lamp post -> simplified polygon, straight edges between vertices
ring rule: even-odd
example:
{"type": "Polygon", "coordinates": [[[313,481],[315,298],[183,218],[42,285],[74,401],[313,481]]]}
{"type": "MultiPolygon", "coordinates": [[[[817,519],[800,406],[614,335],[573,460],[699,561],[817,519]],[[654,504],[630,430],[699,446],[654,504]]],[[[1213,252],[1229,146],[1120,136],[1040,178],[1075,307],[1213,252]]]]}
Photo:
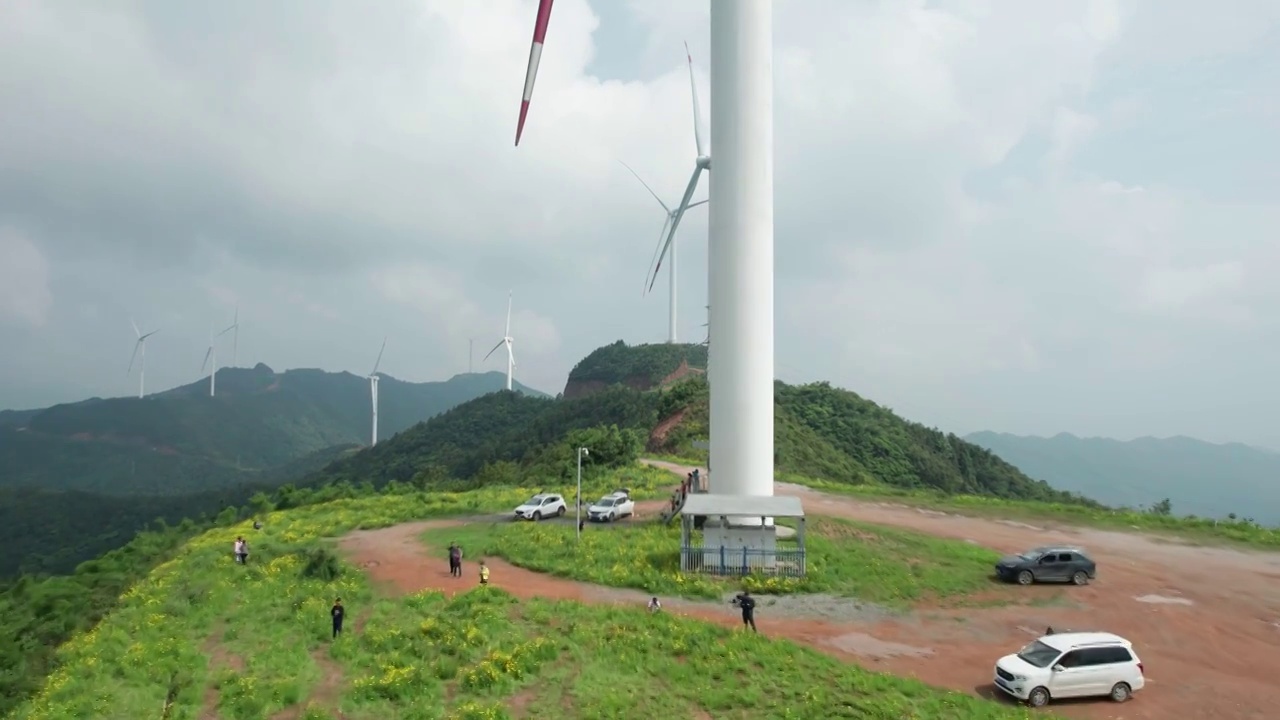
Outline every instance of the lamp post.
{"type": "Polygon", "coordinates": [[[577,482],[576,511],[575,515],[576,521],[576,539],[580,542],[582,525],[581,517],[582,501],[581,497],[582,489],[582,459],[584,455],[589,455],[589,449],[580,446],[577,450],[577,482]]]}

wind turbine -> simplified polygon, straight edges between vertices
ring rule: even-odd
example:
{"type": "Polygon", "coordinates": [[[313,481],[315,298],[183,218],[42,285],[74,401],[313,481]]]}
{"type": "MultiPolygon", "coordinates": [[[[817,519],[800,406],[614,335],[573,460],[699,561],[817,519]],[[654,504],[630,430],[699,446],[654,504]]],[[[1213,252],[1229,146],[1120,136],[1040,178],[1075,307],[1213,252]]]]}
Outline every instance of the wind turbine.
{"type": "Polygon", "coordinates": [[[385,350],[386,337],[383,342],[372,372],[368,377],[371,384],[372,418],[371,447],[376,445],[378,436],[378,369],[382,355],[385,350]]]}
{"type": "MultiPolygon", "coordinates": [[[[648,288],[651,291],[664,258],[670,249],[672,256],[671,261],[673,266],[672,275],[674,285],[675,250],[673,246],[677,228],[684,214],[689,208],[701,203],[690,204],[702,172],[711,169],[711,157],[704,145],[701,129],[701,115],[691,55],[686,42],[686,55],[688,63],[691,86],[696,154],[693,172],[683,197],[675,211],[670,211],[669,228],[665,241],[658,256],[648,288]]],[[[674,338],[674,329],[671,336],[674,338]]]]}
{"type": "MultiPolygon", "coordinates": [[[[774,227],[773,12],[771,0],[710,0],[711,136],[717,139],[717,179],[711,188],[708,277],[710,304],[718,309],[709,320],[717,341],[716,361],[709,366],[711,459],[723,481],[718,492],[738,496],[772,496],[774,491],[774,227]]],[[[540,0],[518,129],[523,129],[553,0],[540,0]]],[[[692,196],[692,184],[677,212],[672,234],[692,196]]],[[[737,517],[733,520],[750,525],[773,524],[760,518],[737,517]]],[[[698,170],[710,168],[710,158],[699,148],[698,170]]]]}
{"type": "Polygon", "coordinates": [[[513,371],[516,367],[513,352],[513,345],[514,339],[511,335],[511,314],[512,300],[511,293],[509,292],[505,334],[500,342],[492,348],[482,361],[486,361],[492,354],[505,345],[507,354],[506,390],[512,390],[513,380],[513,371]]]}
{"type": "Polygon", "coordinates": [[[147,338],[158,332],[158,329],[145,334],[141,333],[136,323],[131,318],[131,323],[137,337],[130,363],[126,374],[130,373],[135,360],[140,359],[139,399],[143,398],[145,393],[145,346],[147,338]]]}
{"type": "MultiPolygon", "coordinates": [[[[671,257],[669,265],[669,322],[668,343],[673,344],[677,342],[677,259],[676,249],[673,243],[671,250],[671,257]]],[[[659,244],[653,256],[657,257],[658,250],[666,236],[668,229],[675,220],[677,213],[666,205],[639,175],[636,171],[624,162],[620,161],[650,193],[667,214],[659,236],[659,244]]],[[[705,204],[706,200],[689,205],[690,208],[705,204]]]]}
{"type": "Polygon", "coordinates": [[[217,367],[215,345],[216,336],[211,328],[209,345],[201,369],[202,373],[206,367],[210,367],[210,398],[215,396],[216,373],[217,367]]]}

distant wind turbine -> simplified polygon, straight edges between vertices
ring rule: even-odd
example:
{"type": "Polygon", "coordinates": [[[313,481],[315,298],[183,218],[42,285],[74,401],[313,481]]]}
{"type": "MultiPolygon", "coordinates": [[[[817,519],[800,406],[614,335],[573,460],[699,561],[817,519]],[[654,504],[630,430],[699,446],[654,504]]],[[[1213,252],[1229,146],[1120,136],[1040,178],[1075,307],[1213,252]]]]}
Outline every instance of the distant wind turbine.
{"type": "Polygon", "coordinates": [[[210,380],[210,397],[215,397],[216,371],[217,367],[215,347],[216,336],[211,328],[209,345],[203,362],[201,368],[202,373],[207,366],[210,370],[209,378],[210,380]]]}
{"type": "MultiPolygon", "coordinates": [[[[671,246],[669,268],[669,329],[667,342],[673,344],[677,342],[677,290],[678,286],[677,257],[676,247],[673,241],[671,246]]],[[[666,218],[660,232],[657,245],[651,262],[652,266],[669,228],[677,215],[677,211],[670,208],[659,197],[645,182],[636,171],[624,162],[619,161],[650,193],[664,210],[666,214],[666,218]]],[[[707,199],[687,206],[690,208],[707,203],[707,199]]]]}
{"type": "Polygon", "coordinates": [[[152,331],[145,334],[141,333],[135,322],[131,318],[131,324],[135,332],[137,338],[129,366],[126,374],[130,373],[135,360],[140,360],[139,387],[139,399],[143,398],[145,394],[145,360],[146,354],[145,347],[147,339],[158,331],[158,329],[152,331]]]}
{"type": "Polygon", "coordinates": [[[509,294],[505,334],[498,344],[493,347],[481,362],[486,361],[492,354],[505,345],[507,354],[506,390],[512,390],[513,382],[513,372],[516,367],[513,352],[513,345],[514,339],[511,335],[511,317],[512,299],[510,291],[509,294]]]}
{"type": "MultiPolygon", "coordinates": [[[[215,333],[211,331],[210,341],[201,370],[203,371],[206,366],[210,368],[210,397],[214,397],[216,388],[216,373],[218,368],[216,358],[216,350],[215,346],[217,338],[222,336],[229,332],[236,331],[233,335],[233,342],[238,338],[238,309],[237,307],[232,325],[224,329],[220,332],[215,333]]],[[[233,366],[234,364],[234,354],[235,350],[233,345],[233,366]]]]}
{"type": "Polygon", "coordinates": [[[372,406],[372,419],[371,446],[376,445],[378,437],[378,380],[379,382],[378,370],[381,358],[385,349],[386,337],[383,342],[373,369],[368,378],[370,382],[372,406]]]}
{"type": "Polygon", "coordinates": [[[711,157],[704,143],[701,129],[702,121],[691,55],[686,42],[686,56],[688,60],[692,97],[696,154],[694,169],[686,190],[670,221],[666,240],[659,254],[648,289],[651,291],[662,263],[668,251],[672,250],[672,262],[675,262],[673,244],[678,226],[686,210],[691,207],[691,200],[696,190],[701,173],[711,169],[711,157]]]}

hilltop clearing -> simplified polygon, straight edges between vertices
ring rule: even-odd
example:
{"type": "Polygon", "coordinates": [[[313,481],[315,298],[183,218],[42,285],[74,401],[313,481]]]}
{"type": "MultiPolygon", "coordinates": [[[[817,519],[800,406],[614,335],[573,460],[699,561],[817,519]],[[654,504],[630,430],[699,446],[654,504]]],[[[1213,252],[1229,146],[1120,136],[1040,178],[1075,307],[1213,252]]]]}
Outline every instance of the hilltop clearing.
{"type": "MultiPolygon", "coordinates": [[[[15,709],[13,720],[158,717],[411,719],[428,718],[756,717],[762,714],[895,720],[906,717],[994,720],[1027,717],[1022,709],[933,689],[918,681],[877,674],[766,636],[736,632],[671,613],[648,615],[642,607],[598,607],[546,598],[520,599],[503,590],[498,568],[494,587],[455,593],[384,594],[328,551],[325,537],[343,534],[358,526],[382,526],[414,516],[483,512],[515,501],[529,491],[493,489],[465,494],[403,494],[344,501],[267,515],[265,528],[253,537],[255,559],[243,567],[228,558],[227,538],[253,531],[245,524],[210,532],[196,539],[126,594],[119,608],[91,633],[77,637],[59,652],[62,664],[35,699],[15,709]],[[329,606],[340,595],[349,614],[342,636],[330,641],[329,606]]],[[[403,528],[381,536],[388,556],[355,562],[376,574],[407,553],[403,528]]]]}

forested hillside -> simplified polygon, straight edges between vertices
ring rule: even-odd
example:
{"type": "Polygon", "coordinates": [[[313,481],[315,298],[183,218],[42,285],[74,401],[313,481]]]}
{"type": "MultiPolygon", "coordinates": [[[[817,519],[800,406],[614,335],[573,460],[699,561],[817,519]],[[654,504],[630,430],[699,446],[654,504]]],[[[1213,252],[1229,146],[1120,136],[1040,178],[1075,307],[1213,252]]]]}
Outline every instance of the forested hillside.
{"type": "MultiPolygon", "coordinates": [[[[506,482],[523,466],[527,474],[545,473],[547,452],[558,449],[566,458],[572,455],[571,445],[558,446],[565,434],[598,426],[615,426],[644,436],[650,451],[697,455],[691,441],[706,440],[709,392],[705,376],[697,375],[657,391],[639,391],[616,383],[585,397],[552,401],[501,393],[468,402],[402,434],[394,440],[337,462],[320,474],[328,480],[371,481],[376,485],[393,480],[431,485],[431,478],[475,478],[477,483],[506,482]]],[[[929,488],[945,492],[1070,502],[1087,502],[1032,479],[986,450],[958,438],[903,419],[857,394],[822,383],[793,386],[776,383],[776,469],[848,484],[880,483],[901,488],[929,488]]]]}
{"type": "MultiPolygon", "coordinates": [[[[44,490],[74,490],[111,495],[151,495],[205,492],[259,481],[260,474],[329,448],[370,443],[371,406],[367,380],[348,373],[328,373],[316,370],[293,370],[278,374],[261,364],[251,369],[227,368],[219,371],[216,397],[209,397],[207,380],[143,398],[98,399],[56,406],[30,414],[22,424],[0,425],[0,487],[34,487],[44,490]]],[[[467,400],[501,389],[506,379],[497,372],[456,376],[447,382],[407,383],[384,376],[380,383],[379,427],[382,440],[467,400]]],[[[541,395],[521,386],[520,391],[541,395]]]]}
{"type": "Polygon", "coordinates": [[[692,344],[646,344],[631,346],[620,340],[612,344],[599,348],[588,355],[571,370],[563,396],[572,399],[587,395],[613,385],[623,385],[638,390],[648,390],[667,382],[675,381],[686,375],[705,371],[708,354],[707,346],[692,344]]]}
{"type": "MultiPolygon", "coordinates": [[[[126,542],[141,528],[159,517],[173,524],[187,517],[214,516],[229,504],[244,504],[253,494],[301,480],[370,440],[371,406],[367,379],[348,374],[299,369],[277,374],[264,364],[253,368],[226,368],[219,371],[216,397],[209,398],[207,380],[141,398],[94,399],[44,409],[0,412],[0,542],[9,550],[0,559],[0,578],[24,568],[32,572],[67,572],[80,562],[126,542]]],[[[446,382],[408,383],[384,375],[380,381],[379,422],[382,441],[453,406],[505,387],[503,373],[457,375],[446,382]]],[[[519,391],[545,398],[543,394],[518,385],[519,391]]]]}

